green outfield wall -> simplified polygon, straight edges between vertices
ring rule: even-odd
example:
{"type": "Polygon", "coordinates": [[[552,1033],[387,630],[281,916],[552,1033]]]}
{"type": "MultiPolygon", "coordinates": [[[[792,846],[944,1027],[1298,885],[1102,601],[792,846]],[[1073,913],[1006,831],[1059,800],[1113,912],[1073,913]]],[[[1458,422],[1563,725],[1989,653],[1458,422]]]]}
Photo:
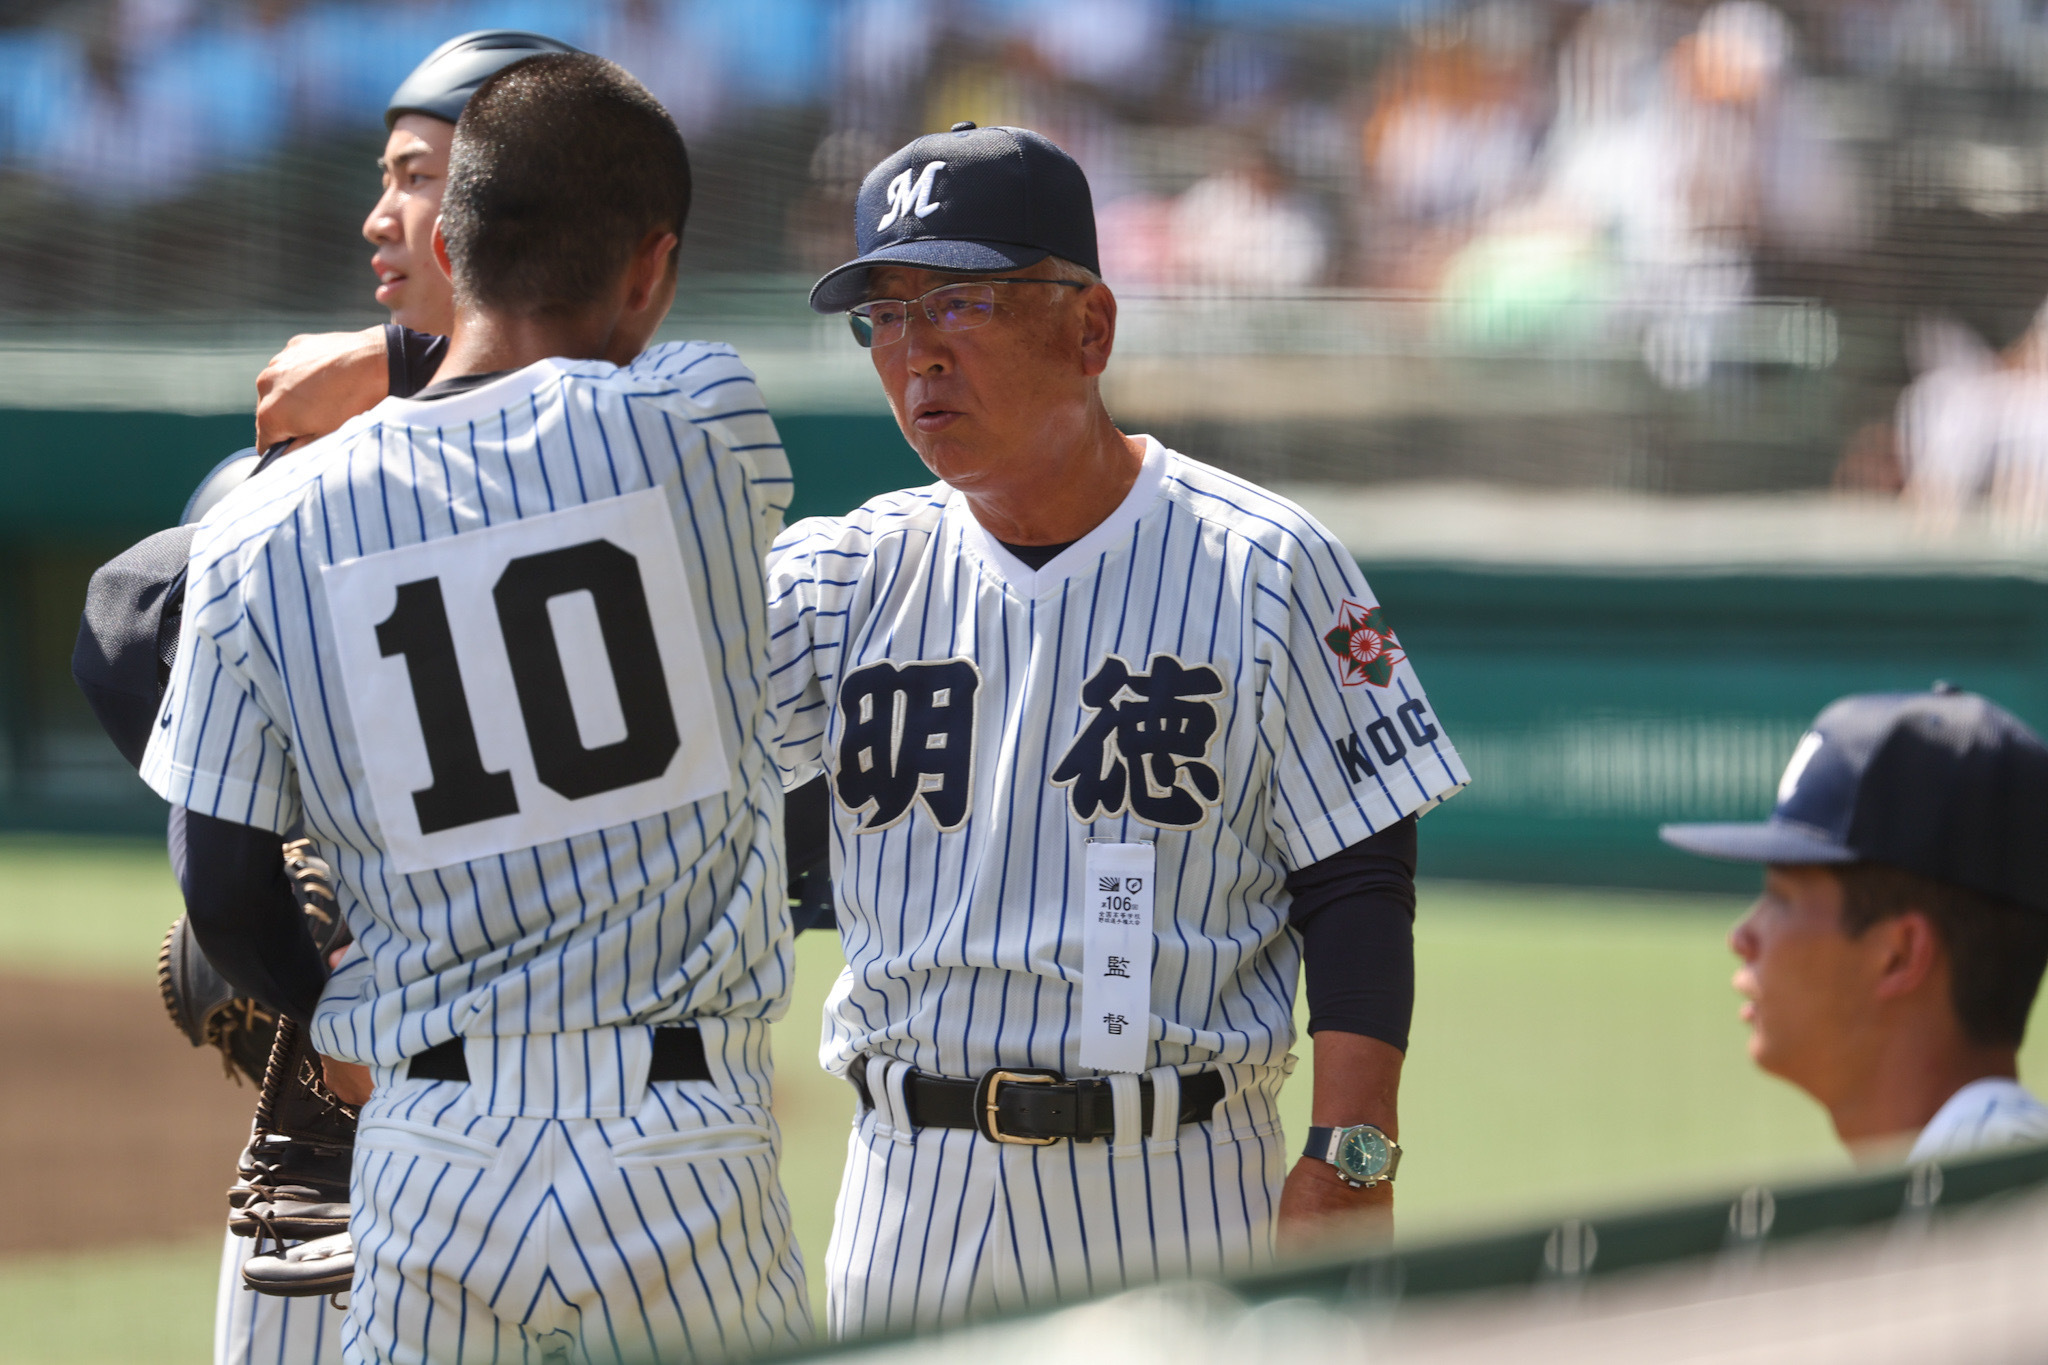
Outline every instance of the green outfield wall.
{"type": "MultiPolygon", "coordinates": [[[[1716,573],[1527,571],[1444,564],[1368,562],[1365,568],[1448,730],[1468,759],[1475,784],[1423,823],[1423,870],[1432,876],[1731,890],[1753,886],[1755,873],[1678,856],[1656,842],[1655,827],[1666,820],[1755,818],[1766,812],[1779,770],[1808,718],[1830,699],[1851,690],[1924,688],[1940,677],[1993,696],[2039,727],[2048,724],[2048,582],[2017,576],[1857,573],[1716,573]]],[[[246,418],[0,410],[0,827],[143,830],[160,825],[161,810],[99,735],[68,679],[68,659],[84,583],[97,562],[174,517],[200,474],[249,438],[246,418]]],[[[795,515],[843,511],[871,493],[929,478],[887,417],[798,415],[780,421],[796,477],[795,515]]]]}

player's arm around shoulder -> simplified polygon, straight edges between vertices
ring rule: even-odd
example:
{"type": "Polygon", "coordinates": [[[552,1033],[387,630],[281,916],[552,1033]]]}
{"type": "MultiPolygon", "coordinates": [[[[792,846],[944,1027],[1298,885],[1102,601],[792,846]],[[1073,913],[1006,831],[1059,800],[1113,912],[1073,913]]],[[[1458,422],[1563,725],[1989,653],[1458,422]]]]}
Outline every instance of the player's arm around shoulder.
{"type": "Polygon", "coordinates": [[[258,449],[267,449],[280,441],[306,442],[326,434],[380,402],[389,392],[386,327],[381,324],[360,331],[293,335],[257,377],[256,433],[258,449]]]}

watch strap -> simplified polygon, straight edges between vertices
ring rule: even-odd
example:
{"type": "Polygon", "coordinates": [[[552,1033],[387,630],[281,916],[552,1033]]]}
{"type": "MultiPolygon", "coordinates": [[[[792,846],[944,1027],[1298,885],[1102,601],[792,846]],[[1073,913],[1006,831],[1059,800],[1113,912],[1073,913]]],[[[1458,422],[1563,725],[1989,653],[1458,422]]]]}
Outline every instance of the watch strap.
{"type": "Polygon", "coordinates": [[[1372,1125],[1330,1126],[1312,1126],[1307,1129],[1307,1140],[1303,1156],[1331,1164],[1348,1183],[1359,1184],[1349,1178],[1337,1164],[1336,1157],[1342,1135],[1355,1127],[1370,1127],[1380,1133],[1388,1148],[1388,1162],[1385,1170],[1371,1180],[1364,1183],[1361,1188],[1393,1181],[1401,1161],[1402,1149],[1399,1143],[1372,1125]]]}

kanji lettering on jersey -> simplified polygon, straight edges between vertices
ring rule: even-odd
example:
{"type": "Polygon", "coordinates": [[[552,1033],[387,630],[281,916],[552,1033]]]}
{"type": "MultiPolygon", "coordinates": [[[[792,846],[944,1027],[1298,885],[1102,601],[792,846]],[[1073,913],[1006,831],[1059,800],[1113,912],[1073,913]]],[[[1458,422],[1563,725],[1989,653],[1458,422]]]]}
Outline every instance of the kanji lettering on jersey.
{"type": "Polygon", "coordinates": [[[1190,829],[1200,825],[1221,794],[1217,770],[1205,760],[1218,725],[1215,701],[1226,691],[1218,671],[1208,666],[1189,667],[1170,654],[1153,654],[1148,673],[1133,673],[1125,660],[1111,654],[1083,686],[1082,700],[1093,715],[1049,779],[1055,786],[1069,786],[1072,811],[1083,822],[1130,811],[1140,821],[1159,828],[1190,829]]]}
{"type": "Polygon", "coordinates": [[[849,675],[838,697],[845,721],[836,788],[840,800],[850,811],[868,811],[859,834],[893,827],[920,800],[941,830],[955,829],[963,823],[969,811],[974,743],[974,703],[981,675],[971,659],[957,658],[933,662],[871,664],[849,675]]]}

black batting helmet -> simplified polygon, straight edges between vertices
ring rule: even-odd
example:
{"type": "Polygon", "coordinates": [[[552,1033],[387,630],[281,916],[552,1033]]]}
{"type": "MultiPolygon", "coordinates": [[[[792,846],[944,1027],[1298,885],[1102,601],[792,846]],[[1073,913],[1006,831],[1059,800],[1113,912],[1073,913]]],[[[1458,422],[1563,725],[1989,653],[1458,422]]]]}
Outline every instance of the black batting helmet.
{"type": "Polygon", "coordinates": [[[457,121],[466,102],[482,82],[509,64],[541,53],[576,53],[580,49],[541,34],[515,30],[478,30],[461,35],[442,44],[405,78],[390,99],[385,115],[387,130],[405,113],[423,113],[452,123],[457,121]]]}

